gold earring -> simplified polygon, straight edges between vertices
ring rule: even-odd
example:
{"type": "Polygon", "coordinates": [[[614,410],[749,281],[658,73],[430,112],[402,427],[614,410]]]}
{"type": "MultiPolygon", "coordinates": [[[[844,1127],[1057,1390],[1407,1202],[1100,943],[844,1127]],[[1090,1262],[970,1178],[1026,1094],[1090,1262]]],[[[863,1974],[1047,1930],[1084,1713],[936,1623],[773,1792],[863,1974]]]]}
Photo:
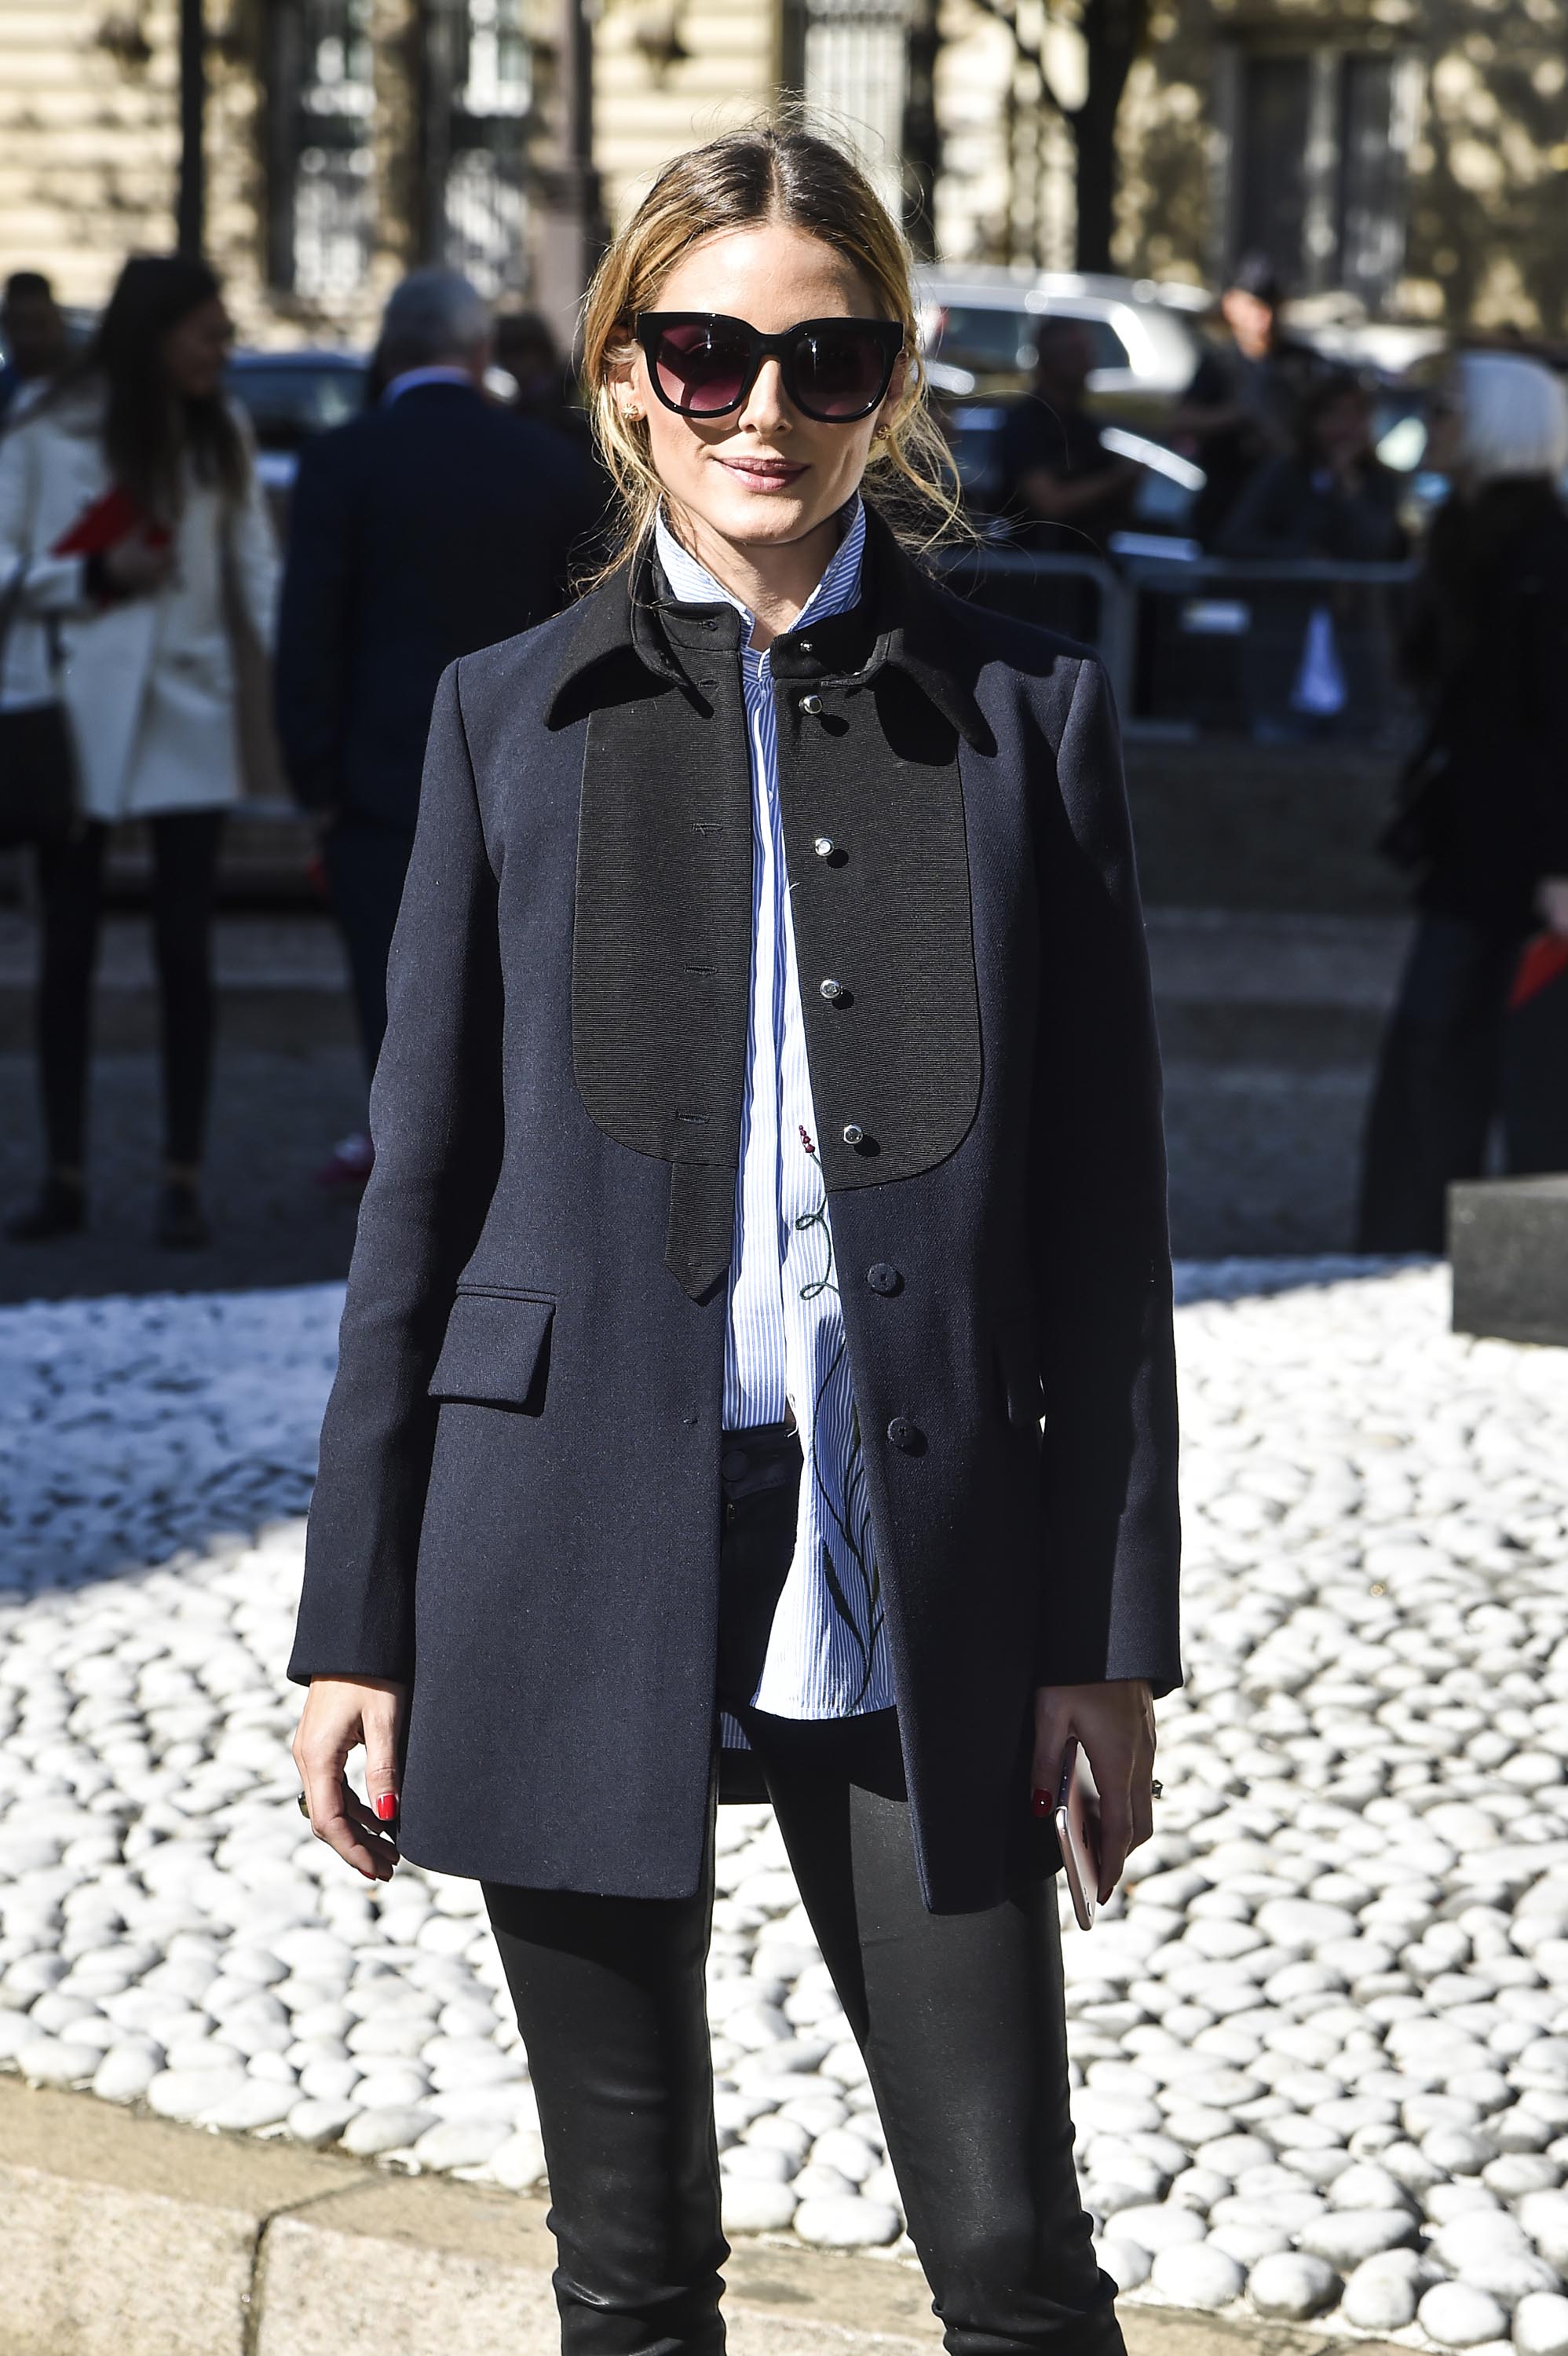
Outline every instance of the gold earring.
{"type": "Polygon", "coordinates": [[[628,404],[624,413],[627,423],[640,421],[644,413],[640,405],[635,404],[628,404]]]}

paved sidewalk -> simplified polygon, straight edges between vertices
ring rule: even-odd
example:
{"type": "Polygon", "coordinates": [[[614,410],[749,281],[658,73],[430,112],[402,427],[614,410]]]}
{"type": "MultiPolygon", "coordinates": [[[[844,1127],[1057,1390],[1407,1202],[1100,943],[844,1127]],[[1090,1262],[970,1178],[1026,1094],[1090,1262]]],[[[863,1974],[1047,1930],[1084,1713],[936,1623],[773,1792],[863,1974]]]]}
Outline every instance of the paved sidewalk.
{"type": "MultiPolygon", "coordinates": [[[[217,1237],[210,1250],[183,1256],[158,1249],[149,1237],[156,1175],[156,1016],[145,918],[116,915],[107,923],[98,1005],[91,1123],[91,1231],[48,1248],[0,1246],[0,1302],[117,1291],[202,1290],[311,1282],[342,1276],[353,1241],[355,1205],[324,1198],[310,1179],[335,1141],[365,1122],[364,1089],[335,934],[324,916],[226,916],[219,925],[217,965],[224,999],[206,1194],[217,1237]]],[[[1149,935],[1166,1055],[1174,1241],[1185,1257],[1342,1250],[1349,1242],[1359,1134],[1376,1038],[1403,955],[1403,920],[1377,916],[1277,916],[1209,910],[1155,909],[1149,935]]],[[[31,930],[20,913],[0,911],[0,1208],[23,1199],[35,1183],[38,1161],[30,1041],[31,930]]]]}

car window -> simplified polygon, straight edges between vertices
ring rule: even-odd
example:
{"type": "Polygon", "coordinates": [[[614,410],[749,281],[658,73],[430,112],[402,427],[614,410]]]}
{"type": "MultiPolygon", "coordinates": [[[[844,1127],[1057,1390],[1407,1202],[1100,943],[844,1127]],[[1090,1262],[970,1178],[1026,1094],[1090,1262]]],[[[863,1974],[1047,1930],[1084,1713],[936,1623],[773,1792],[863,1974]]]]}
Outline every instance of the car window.
{"type": "Polygon", "coordinates": [[[981,374],[1026,369],[1033,365],[1034,348],[1029,315],[1010,307],[955,305],[942,306],[942,327],[934,349],[944,362],[981,374]]]}
{"type": "Polygon", "coordinates": [[[1093,347],[1092,369],[1126,370],[1131,363],[1124,342],[1109,320],[1072,311],[1033,313],[998,305],[956,305],[943,306],[943,326],[933,354],[945,362],[980,374],[1029,370],[1035,359],[1033,320],[1040,316],[1072,316],[1085,329],[1093,347]]]}
{"type": "Polygon", "coordinates": [[[1094,370],[1108,369],[1126,370],[1131,364],[1125,343],[1107,319],[1072,312],[1074,318],[1089,337],[1093,352],[1092,367],[1094,370]]]}
{"type": "Polygon", "coordinates": [[[365,372],[358,369],[281,363],[238,368],[230,373],[229,389],[249,411],[260,447],[269,450],[296,450],[305,439],[343,423],[359,413],[364,404],[365,372]]]}

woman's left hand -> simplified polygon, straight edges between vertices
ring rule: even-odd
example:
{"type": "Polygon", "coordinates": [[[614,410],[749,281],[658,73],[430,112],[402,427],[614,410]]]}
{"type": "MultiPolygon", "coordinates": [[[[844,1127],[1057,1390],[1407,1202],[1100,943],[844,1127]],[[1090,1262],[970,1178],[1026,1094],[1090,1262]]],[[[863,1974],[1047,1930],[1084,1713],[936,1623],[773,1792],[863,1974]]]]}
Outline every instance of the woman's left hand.
{"type": "Polygon", "coordinates": [[[1100,1904],[1107,1901],[1117,1885],[1128,1853],[1151,1837],[1156,1731],[1151,1687],[1146,1679],[1130,1679],[1074,1686],[1040,1687],[1036,1693],[1032,1783],[1036,1810],[1048,1814],[1054,1809],[1061,1760],[1068,1740],[1076,1736],[1087,1758],[1100,1797],[1100,1904]]]}

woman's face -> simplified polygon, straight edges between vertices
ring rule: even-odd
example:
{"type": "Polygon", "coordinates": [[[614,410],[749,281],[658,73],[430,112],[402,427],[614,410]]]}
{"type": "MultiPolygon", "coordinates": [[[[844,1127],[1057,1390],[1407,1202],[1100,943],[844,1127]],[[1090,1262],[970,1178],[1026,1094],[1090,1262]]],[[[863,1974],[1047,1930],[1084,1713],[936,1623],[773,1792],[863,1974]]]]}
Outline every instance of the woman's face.
{"type": "MultiPolygon", "coordinates": [[[[896,408],[905,371],[901,358],[880,410],[851,423],[823,423],[806,417],[789,402],[775,358],[767,358],[739,409],[715,420],[690,419],[664,407],[653,389],[641,349],[617,380],[616,394],[624,413],[640,412],[645,422],[651,461],[675,509],[729,544],[759,551],[803,540],[826,524],[859,487],[878,427],[896,408]]],[[[743,320],[764,333],[778,333],[807,318],[885,316],[870,287],[847,261],[825,241],[791,226],[771,224],[711,236],[690,248],[659,289],[651,309],[722,314],[743,320]]]]}
{"type": "Polygon", "coordinates": [[[220,299],[213,297],[187,314],[165,334],[160,350],[166,380],[176,392],[189,400],[209,399],[221,386],[232,336],[232,325],[220,299]]]}

